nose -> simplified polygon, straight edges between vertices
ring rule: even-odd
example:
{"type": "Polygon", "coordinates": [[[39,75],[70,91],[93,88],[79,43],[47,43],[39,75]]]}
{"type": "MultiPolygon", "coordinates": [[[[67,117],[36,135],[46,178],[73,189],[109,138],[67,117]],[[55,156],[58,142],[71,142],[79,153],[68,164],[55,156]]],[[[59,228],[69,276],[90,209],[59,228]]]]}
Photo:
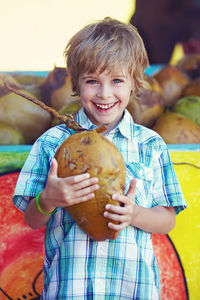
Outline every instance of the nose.
{"type": "Polygon", "coordinates": [[[106,99],[110,97],[111,97],[112,93],[112,91],[111,87],[107,84],[101,84],[98,89],[97,94],[98,97],[101,98],[106,99]]]}

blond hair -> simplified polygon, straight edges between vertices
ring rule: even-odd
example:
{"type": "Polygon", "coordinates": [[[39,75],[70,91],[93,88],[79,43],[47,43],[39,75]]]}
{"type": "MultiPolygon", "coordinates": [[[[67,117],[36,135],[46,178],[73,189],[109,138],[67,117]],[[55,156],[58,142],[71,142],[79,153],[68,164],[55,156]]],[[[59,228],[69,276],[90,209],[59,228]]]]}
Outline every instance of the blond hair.
{"type": "Polygon", "coordinates": [[[144,44],[137,30],[133,25],[124,23],[111,18],[105,18],[105,19],[91,23],[86,26],[73,36],[69,41],[65,49],[64,53],[67,69],[71,78],[72,85],[72,89],[75,95],[79,95],[79,88],[78,84],[80,75],[86,72],[89,73],[93,73],[100,68],[100,73],[105,70],[112,71],[115,67],[117,68],[121,67],[127,70],[134,80],[135,92],[136,94],[144,85],[144,71],[148,64],[148,59],[144,44]]]}

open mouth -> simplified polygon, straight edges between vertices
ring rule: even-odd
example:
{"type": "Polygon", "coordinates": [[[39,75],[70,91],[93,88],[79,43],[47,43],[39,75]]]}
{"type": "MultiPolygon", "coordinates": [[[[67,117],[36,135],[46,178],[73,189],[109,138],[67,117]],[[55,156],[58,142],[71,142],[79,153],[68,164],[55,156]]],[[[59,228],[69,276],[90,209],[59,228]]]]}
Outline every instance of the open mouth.
{"type": "Polygon", "coordinates": [[[118,102],[114,102],[116,103],[108,104],[102,104],[94,103],[96,107],[100,110],[106,111],[114,107],[118,102]]]}

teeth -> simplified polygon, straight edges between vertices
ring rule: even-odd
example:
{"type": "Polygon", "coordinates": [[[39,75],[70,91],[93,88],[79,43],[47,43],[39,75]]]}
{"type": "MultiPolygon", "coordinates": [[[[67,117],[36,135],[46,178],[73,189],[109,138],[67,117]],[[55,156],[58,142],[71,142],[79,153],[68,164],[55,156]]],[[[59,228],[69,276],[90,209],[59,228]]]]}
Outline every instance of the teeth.
{"type": "Polygon", "coordinates": [[[114,102],[113,104],[104,104],[106,105],[100,104],[96,104],[96,106],[103,109],[107,109],[113,106],[114,106],[114,102]]]}

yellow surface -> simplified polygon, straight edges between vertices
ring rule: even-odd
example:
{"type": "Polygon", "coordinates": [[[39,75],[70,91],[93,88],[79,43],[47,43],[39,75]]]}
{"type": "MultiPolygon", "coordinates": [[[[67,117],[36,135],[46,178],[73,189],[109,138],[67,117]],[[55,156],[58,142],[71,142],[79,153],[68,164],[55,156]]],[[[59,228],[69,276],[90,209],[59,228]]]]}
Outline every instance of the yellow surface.
{"type": "Polygon", "coordinates": [[[170,60],[170,64],[172,65],[176,65],[179,60],[183,58],[184,54],[184,52],[183,48],[181,44],[177,43],[174,48],[171,59],[170,60]]]}
{"type": "MultiPolygon", "coordinates": [[[[179,214],[177,217],[176,225],[172,232],[169,235],[173,242],[179,255],[181,261],[184,269],[189,293],[189,300],[200,300],[200,169],[187,165],[175,165],[175,170],[182,188],[182,190],[188,205],[188,208],[179,214]]],[[[185,152],[174,152],[172,151],[170,152],[173,162],[188,162],[200,166],[200,152],[191,151],[185,152]]]]}

